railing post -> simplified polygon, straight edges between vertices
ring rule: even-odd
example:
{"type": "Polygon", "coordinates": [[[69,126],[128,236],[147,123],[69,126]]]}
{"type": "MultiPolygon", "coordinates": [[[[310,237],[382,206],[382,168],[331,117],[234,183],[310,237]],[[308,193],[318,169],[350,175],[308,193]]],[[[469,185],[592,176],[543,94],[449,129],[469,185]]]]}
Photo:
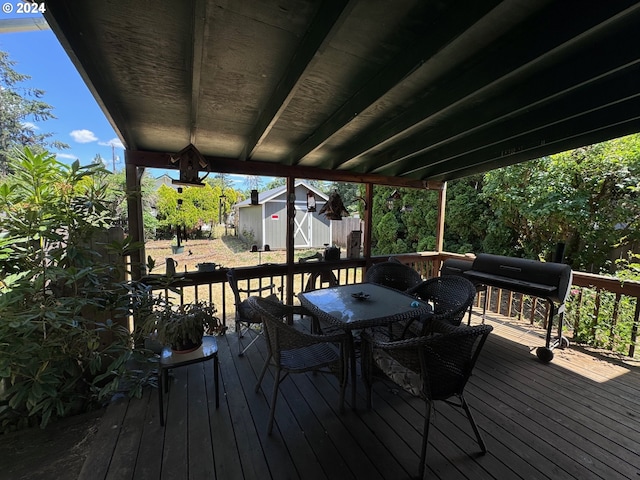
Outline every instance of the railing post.
{"type": "Polygon", "coordinates": [[[525,295],[521,294],[519,296],[518,319],[519,320],[521,321],[523,319],[524,311],[524,296],[525,295]]]}
{"type": "Polygon", "coordinates": [[[636,346],[638,328],[640,316],[640,297],[636,297],[636,304],[632,329],[630,342],[629,353],[629,357],[633,358],[635,354],[635,344],[636,346]]]}
{"type": "Polygon", "coordinates": [[[601,289],[596,287],[596,295],[593,316],[593,320],[591,326],[590,339],[592,339],[595,344],[598,320],[599,318],[601,298],[601,289]]]}
{"type": "Polygon", "coordinates": [[[573,328],[574,332],[574,339],[577,335],[576,332],[578,332],[579,328],[580,321],[581,315],[581,310],[583,298],[583,292],[584,288],[580,286],[578,297],[575,315],[573,328]]]}
{"type": "Polygon", "coordinates": [[[618,319],[619,311],[619,306],[621,298],[621,293],[616,293],[613,312],[612,317],[610,328],[609,337],[609,349],[614,351],[615,345],[615,331],[618,319]]]}

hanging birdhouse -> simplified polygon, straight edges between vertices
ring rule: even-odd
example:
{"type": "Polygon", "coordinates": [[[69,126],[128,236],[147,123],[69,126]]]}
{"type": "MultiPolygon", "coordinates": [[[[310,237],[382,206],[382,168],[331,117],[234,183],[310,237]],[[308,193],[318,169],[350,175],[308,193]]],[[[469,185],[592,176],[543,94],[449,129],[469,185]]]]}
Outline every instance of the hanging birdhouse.
{"type": "Polygon", "coordinates": [[[340,220],[344,217],[349,216],[349,213],[346,209],[338,192],[334,190],[334,192],[330,194],[329,198],[319,212],[319,214],[325,214],[325,217],[330,220],[340,220]]]}
{"type": "Polygon", "coordinates": [[[307,190],[307,211],[310,212],[316,212],[316,201],[315,196],[313,192],[309,190],[308,192],[307,190]]]}
{"type": "Polygon", "coordinates": [[[208,163],[194,145],[190,144],[170,159],[173,164],[178,163],[180,174],[180,179],[171,181],[174,184],[193,186],[204,186],[203,180],[209,175],[208,167],[208,163]],[[207,172],[201,179],[199,175],[200,170],[207,170],[207,172]]]}

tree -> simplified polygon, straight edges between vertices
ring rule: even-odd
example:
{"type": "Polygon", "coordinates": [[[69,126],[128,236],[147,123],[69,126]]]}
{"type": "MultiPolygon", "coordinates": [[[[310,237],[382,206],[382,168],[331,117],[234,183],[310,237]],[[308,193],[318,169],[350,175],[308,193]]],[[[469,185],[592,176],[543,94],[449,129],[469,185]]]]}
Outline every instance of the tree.
{"type": "Polygon", "coordinates": [[[219,185],[213,186],[207,182],[204,187],[183,187],[181,194],[173,188],[163,185],[157,191],[157,208],[159,225],[164,227],[173,229],[177,226],[184,227],[192,231],[199,231],[204,224],[215,225],[221,216],[221,207],[223,213],[230,211],[230,206],[236,203],[239,195],[234,189],[224,189],[224,197],[221,203],[223,190],[219,185]],[[178,204],[180,199],[182,203],[178,204]]]}
{"type": "Polygon", "coordinates": [[[549,258],[559,241],[566,243],[566,259],[575,269],[597,272],[611,267],[609,257],[613,248],[629,244],[639,239],[640,203],[637,198],[640,184],[640,135],[636,134],[606,142],[581,148],[487,173],[482,196],[490,205],[503,225],[516,232],[515,250],[531,258],[549,258]]]}
{"type": "Polygon", "coordinates": [[[232,185],[233,185],[228,174],[224,173],[217,173],[213,178],[209,177],[205,178],[205,182],[213,187],[218,187],[225,195],[227,190],[233,190],[232,185]]]}
{"type": "MultiPolygon", "coordinates": [[[[377,186],[374,190],[373,212],[372,251],[377,254],[403,253],[434,250],[436,246],[436,233],[438,205],[438,192],[418,189],[398,189],[377,186]]],[[[487,209],[487,204],[479,198],[482,187],[482,176],[478,175],[449,182],[447,192],[447,209],[445,218],[444,247],[447,252],[462,253],[483,251],[491,222],[492,214],[487,209]]]]}
{"type": "Polygon", "coordinates": [[[92,160],[92,163],[99,165],[103,167],[106,167],[106,161],[99,153],[97,154],[96,154],[92,160]]]}
{"type": "MultiPolygon", "coordinates": [[[[106,199],[109,203],[112,216],[115,220],[116,224],[128,231],[128,206],[126,190],[126,179],[125,170],[112,173],[107,172],[104,179],[106,186],[106,199]]],[[[142,196],[143,219],[145,234],[145,238],[154,238],[157,227],[157,220],[151,212],[157,200],[156,183],[154,179],[145,173],[142,178],[141,184],[142,196]]],[[[93,163],[104,168],[105,166],[100,156],[96,155],[93,163]]]]}
{"type": "Polygon", "coordinates": [[[434,205],[431,193],[423,190],[410,189],[376,186],[374,189],[372,211],[373,224],[372,229],[372,252],[377,255],[426,250],[435,247],[435,215],[437,210],[434,205]]]}
{"type": "Polygon", "coordinates": [[[484,185],[484,175],[478,174],[448,182],[445,220],[444,247],[446,251],[457,253],[481,252],[485,251],[500,254],[511,254],[513,242],[509,239],[508,230],[497,227],[494,213],[487,202],[482,196],[484,185]]]}
{"type": "Polygon", "coordinates": [[[326,187],[325,193],[329,193],[334,190],[336,190],[340,196],[347,210],[352,214],[359,211],[359,207],[357,197],[362,196],[359,190],[359,184],[355,183],[337,182],[333,182],[326,187]]]}
{"type": "Polygon", "coordinates": [[[286,179],[282,177],[276,177],[266,184],[266,190],[270,190],[278,187],[283,186],[286,184],[286,179]]]}
{"type": "Polygon", "coordinates": [[[244,182],[248,190],[253,190],[251,189],[259,190],[261,190],[260,189],[262,185],[262,178],[258,176],[252,175],[247,175],[244,182]]]}
{"type": "MultiPolygon", "coordinates": [[[[329,193],[329,191],[333,189],[332,186],[335,185],[321,180],[309,179],[302,179],[303,181],[324,193],[329,193]]],[[[286,179],[283,177],[276,177],[266,184],[265,190],[269,190],[286,185],[286,179]]]]}
{"type": "Polygon", "coordinates": [[[30,78],[28,75],[20,74],[13,69],[15,62],[10,59],[8,53],[0,51],[0,174],[8,172],[8,157],[13,149],[28,145],[35,151],[43,151],[48,145],[58,149],[69,148],[66,144],[56,141],[50,142],[51,133],[39,133],[34,122],[42,121],[54,118],[53,107],[42,101],[45,91],[33,88],[21,87],[20,84],[30,78]]]}

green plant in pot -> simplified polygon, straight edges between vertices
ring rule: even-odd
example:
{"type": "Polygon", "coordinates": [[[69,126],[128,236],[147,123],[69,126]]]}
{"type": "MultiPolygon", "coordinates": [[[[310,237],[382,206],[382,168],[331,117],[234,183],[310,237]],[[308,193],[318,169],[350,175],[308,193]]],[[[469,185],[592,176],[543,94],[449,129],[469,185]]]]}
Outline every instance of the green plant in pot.
{"type": "Polygon", "coordinates": [[[205,333],[221,333],[224,329],[219,318],[215,315],[217,311],[214,305],[204,302],[197,302],[176,306],[169,300],[159,298],[153,311],[146,319],[143,328],[145,334],[155,335],[156,341],[163,345],[170,345],[175,352],[187,353],[196,349],[202,344],[202,338],[205,333]]]}

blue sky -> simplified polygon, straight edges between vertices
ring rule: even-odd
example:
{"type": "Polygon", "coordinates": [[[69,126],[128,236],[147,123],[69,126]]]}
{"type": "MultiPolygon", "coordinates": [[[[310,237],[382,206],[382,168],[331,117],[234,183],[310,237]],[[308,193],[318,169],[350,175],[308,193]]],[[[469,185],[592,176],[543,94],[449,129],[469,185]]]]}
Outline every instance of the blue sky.
{"type": "MultiPolygon", "coordinates": [[[[69,145],[69,149],[55,152],[61,161],[69,162],[78,158],[82,164],[90,163],[98,153],[107,161],[107,167],[112,170],[114,153],[119,162],[115,164],[118,171],[123,168],[124,152],[122,144],[67,55],[50,29],[33,31],[9,33],[0,33],[0,49],[8,53],[11,60],[17,63],[12,67],[19,73],[29,75],[30,79],[20,85],[45,90],[44,101],[54,107],[53,112],[57,118],[35,123],[39,131],[52,133],[56,139],[69,145]]],[[[26,17],[13,13],[9,14],[5,13],[0,14],[0,20],[26,17]]]]}
{"type": "MultiPolygon", "coordinates": [[[[30,75],[30,79],[24,82],[20,86],[40,89],[46,91],[43,100],[53,107],[53,113],[58,118],[40,122],[34,122],[40,131],[52,133],[54,138],[70,146],[68,150],[54,151],[61,162],[69,163],[78,158],[82,164],[88,164],[99,154],[105,161],[105,166],[112,171],[116,159],[115,167],[118,171],[124,169],[124,152],[123,145],[52,31],[48,29],[7,33],[0,32],[0,50],[7,52],[11,61],[15,62],[13,69],[21,74],[30,75]]],[[[3,1],[0,21],[24,18],[35,16],[15,13],[20,0],[3,1]],[[13,11],[7,14],[9,8],[13,11]]],[[[237,189],[245,190],[245,176],[230,176],[237,189]]],[[[179,175],[174,171],[153,170],[148,173],[156,177],[168,172],[174,179],[179,175]]],[[[262,183],[269,182],[270,178],[264,178],[262,183]]]]}

